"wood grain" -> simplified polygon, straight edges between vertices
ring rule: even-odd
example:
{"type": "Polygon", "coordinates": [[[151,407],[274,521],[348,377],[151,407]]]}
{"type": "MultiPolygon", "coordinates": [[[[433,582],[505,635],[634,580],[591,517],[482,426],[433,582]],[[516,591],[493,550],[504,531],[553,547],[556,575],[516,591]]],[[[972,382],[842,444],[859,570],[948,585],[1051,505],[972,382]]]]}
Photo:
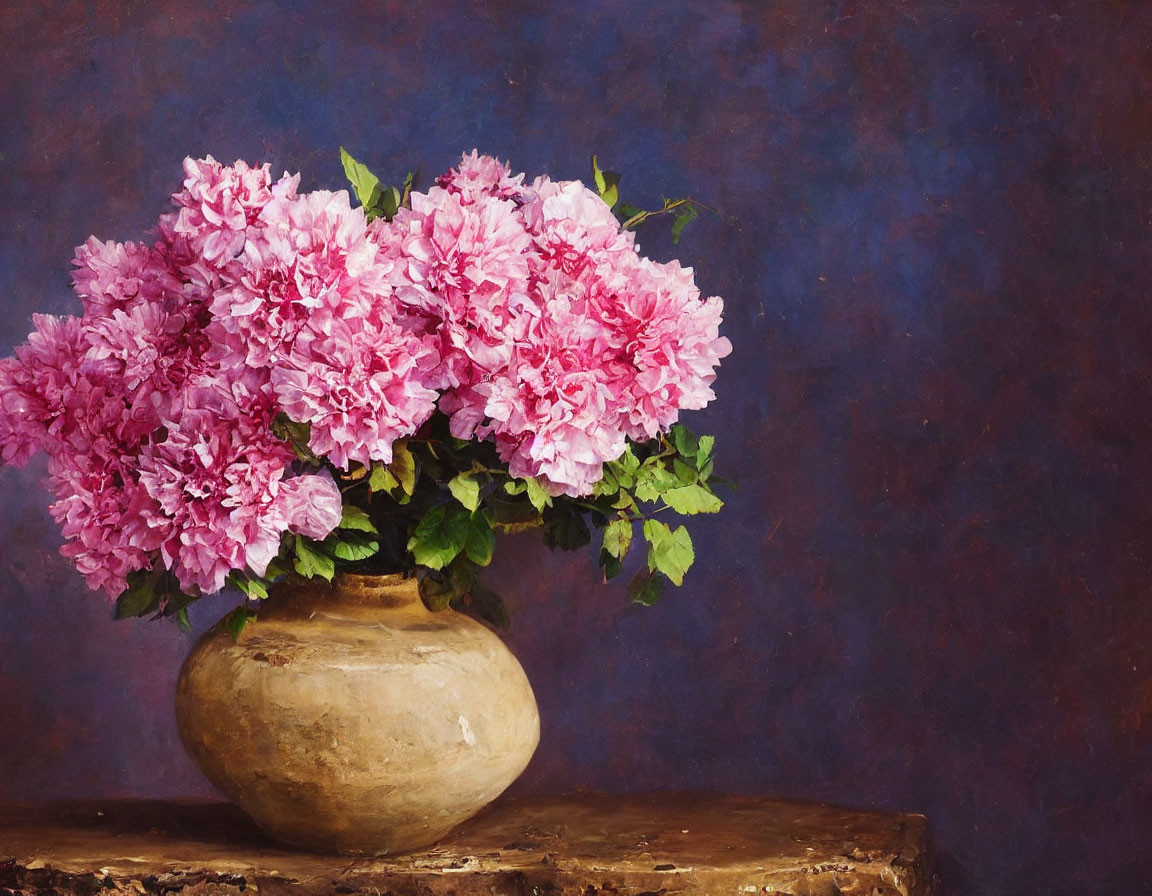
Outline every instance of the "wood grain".
{"type": "Polygon", "coordinates": [[[108,802],[0,810],[0,892],[135,893],[230,896],[249,892],[307,896],[321,893],[422,896],[485,894],[622,894],[793,894],[797,896],[921,896],[931,891],[925,819],[920,815],[858,811],[748,797],[680,794],[585,795],[500,801],[429,849],[400,857],[353,859],[287,850],[274,844],[231,804],[160,801],[108,802]]]}

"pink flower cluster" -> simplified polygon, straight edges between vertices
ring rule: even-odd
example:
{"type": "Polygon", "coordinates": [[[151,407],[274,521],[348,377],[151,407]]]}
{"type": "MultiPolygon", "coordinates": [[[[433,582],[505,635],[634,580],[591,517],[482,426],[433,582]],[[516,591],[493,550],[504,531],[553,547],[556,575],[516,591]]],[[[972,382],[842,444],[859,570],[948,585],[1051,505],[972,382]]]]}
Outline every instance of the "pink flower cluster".
{"type": "Polygon", "coordinates": [[[643,442],[676,422],[680,410],[703,408],[714,396],[710,386],[718,363],[732,348],[718,333],[723,303],[718,297],[701,300],[690,269],[655,263],[638,255],[632,232],[624,231],[603,201],[579,182],[556,182],[541,176],[528,186],[505,165],[472,152],[425,194],[413,194],[410,209],[401,209],[391,223],[375,222],[370,228],[391,263],[389,278],[396,301],[410,312],[406,324],[434,344],[442,360],[427,383],[442,393],[439,409],[451,415],[452,431],[459,438],[492,438],[513,476],[538,478],[551,494],[587,495],[602,476],[603,464],[620,456],[627,438],[643,442]]]}
{"type": "Polygon", "coordinates": [[[53,511],[67,541],[63,549],[92,586],[117,596],[131,571],[164,565],[189,593],[219,591],[232,569],[263,574],[286,531],[324,539],[341,520],[341,494],[328,471],[298,468],[289,446],[272,433],[278,414],[310,427],[310,448],[338,468],[391,460],[394,441],[413,434],[439,407],[459,438],[492,439],[513,476],[536,476],[552,494],[587,495],[629,439],[648,440],[675,422],[680,411],[705,406],[716,366],[731,347],[718,333],[722,300],[701,298],[689,269],[645,260],[601,200],[578,182],[524,181],[499,162],[473,153],[389,221],[368,222],[344,192],[297,193],[299,176],[272,181],[269,168],[187,159],[175,212],[161,217],[155,244],[89,241],[76,250],[74,284],[84,308],[80,317],[36,316],[29,340],[0,364],[0,461],[18,466],[42,449],[48,456],[53,511]]]}

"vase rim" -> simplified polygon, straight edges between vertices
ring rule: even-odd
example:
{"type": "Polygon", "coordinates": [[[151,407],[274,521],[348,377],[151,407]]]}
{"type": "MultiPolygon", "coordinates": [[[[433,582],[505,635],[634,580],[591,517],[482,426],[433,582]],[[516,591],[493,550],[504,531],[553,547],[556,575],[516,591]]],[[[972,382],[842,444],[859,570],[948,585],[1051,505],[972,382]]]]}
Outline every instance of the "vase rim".
{"type": "Polygon", "coordinates": [[[423,605],[419,592],[418,578],[400,573],[380,574],[364,574],[341,572],[336,575],[331,584],[330,594],[337,596],[340,601],[378,605],[400,606],[405,605],[423,605]]]}

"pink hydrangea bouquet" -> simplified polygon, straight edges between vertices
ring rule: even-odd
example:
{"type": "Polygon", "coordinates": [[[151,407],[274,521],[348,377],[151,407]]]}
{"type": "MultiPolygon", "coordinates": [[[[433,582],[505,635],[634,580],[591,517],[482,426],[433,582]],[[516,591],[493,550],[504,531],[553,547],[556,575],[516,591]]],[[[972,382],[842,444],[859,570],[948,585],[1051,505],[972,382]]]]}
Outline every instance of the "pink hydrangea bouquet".
{"type": "MultiPolygon", "coordinates": [[[[493,158],[470,153],[425,192],[387,187],[342,150],[359,206],[343,191],[298,192],[299,175],[272,180],[270,168],[187,159],[174,210],[160,218],[154,243],[89,241],[76,250],[74,285],[84,313],[71,317],[34,316],[34,332],[0,366],[0,461],[17,466],[43,450],[67,555],[90,586],[116,599],[116,616],[167,615],[185,622],[190,601],[230,586],[257,601],[278,578],[294,574],[329,579],[338,571],[417,573],[429,604],[465,606],[498,622],[503,610],[476,575],[492,558],[495,532],[538,526],[550,547],[587,545],[598,528],[605,576],[618,574],[638,524],[647,548],[647,563],[628,587],[632,599],[651,604],[667,578],[679,585],[694,556],[688,531],[657,518],[665,510],[686,514],[716,511],[711,438],[695,436],[677,421],[682,410],[703,408],[714,396],[710,385],[731,344],[720,334],[722,299],[701,297],[690,268],[640,256],[632,227],[652,214],[673,211],[675,236],[696,210],[686,199],[649,213],[619,203],[616,179],[594,167],[595,192],[578,181],[526,180],[493,158]]],[[[231,618],[242,626],[248,601],[231,618]]]]}

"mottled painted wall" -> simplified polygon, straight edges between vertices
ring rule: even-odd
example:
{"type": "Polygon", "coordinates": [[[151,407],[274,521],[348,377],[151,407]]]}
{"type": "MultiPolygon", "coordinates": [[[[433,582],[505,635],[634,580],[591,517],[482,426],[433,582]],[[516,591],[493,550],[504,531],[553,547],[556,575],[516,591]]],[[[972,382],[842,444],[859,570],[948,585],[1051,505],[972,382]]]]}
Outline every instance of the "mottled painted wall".
{"type": "MultiPolygon", "coordinates": [[[[650,611],[626,605],[621,586],[597,584],[592,554],[554,557],[523,535],[502,544],[494,569],[516,613],[507,637],[535,682],[544,722],[543,746],[515,790],[710,788],[923,811],[932,819],[947,893],[1142,891],[1152,886],[1152,352],[1152,8],[1140,2],[745,2],[432,3],[8,3],[0,13],[0,355],[25,338],[32,311],[74,311],[67,280],[72,247],[90,235],[133,239],[154,222],[187,154],[272,162],[274,170],[303,170],[305,188],[340,186],[339,144],[395,178],[419,163],[426,182],[473,147],[511,159],[515,170],[583,178],[592,152],[626,173],[625,192],[640,204],[688,191],[724,211],[695,225],[678,248],[707,292],[726,296],[734,353],[721,370],[718,402],[690,422],[717,435],[724,472],[742,483],[723,515],[694,529],[702,558],[683,589],[650,611]]],[[[210,793],[176,740],[170,705],[174,676],[191,638],[161,624],[117,623],[62,560],[38,466],[0,473],[0,800],[210,793]]],[[[216,598],[193,616],[200,630],[228,603],[216,598]]],[[[667,237],[645,238],[649,253],[670,257],[667,237]]]]}

